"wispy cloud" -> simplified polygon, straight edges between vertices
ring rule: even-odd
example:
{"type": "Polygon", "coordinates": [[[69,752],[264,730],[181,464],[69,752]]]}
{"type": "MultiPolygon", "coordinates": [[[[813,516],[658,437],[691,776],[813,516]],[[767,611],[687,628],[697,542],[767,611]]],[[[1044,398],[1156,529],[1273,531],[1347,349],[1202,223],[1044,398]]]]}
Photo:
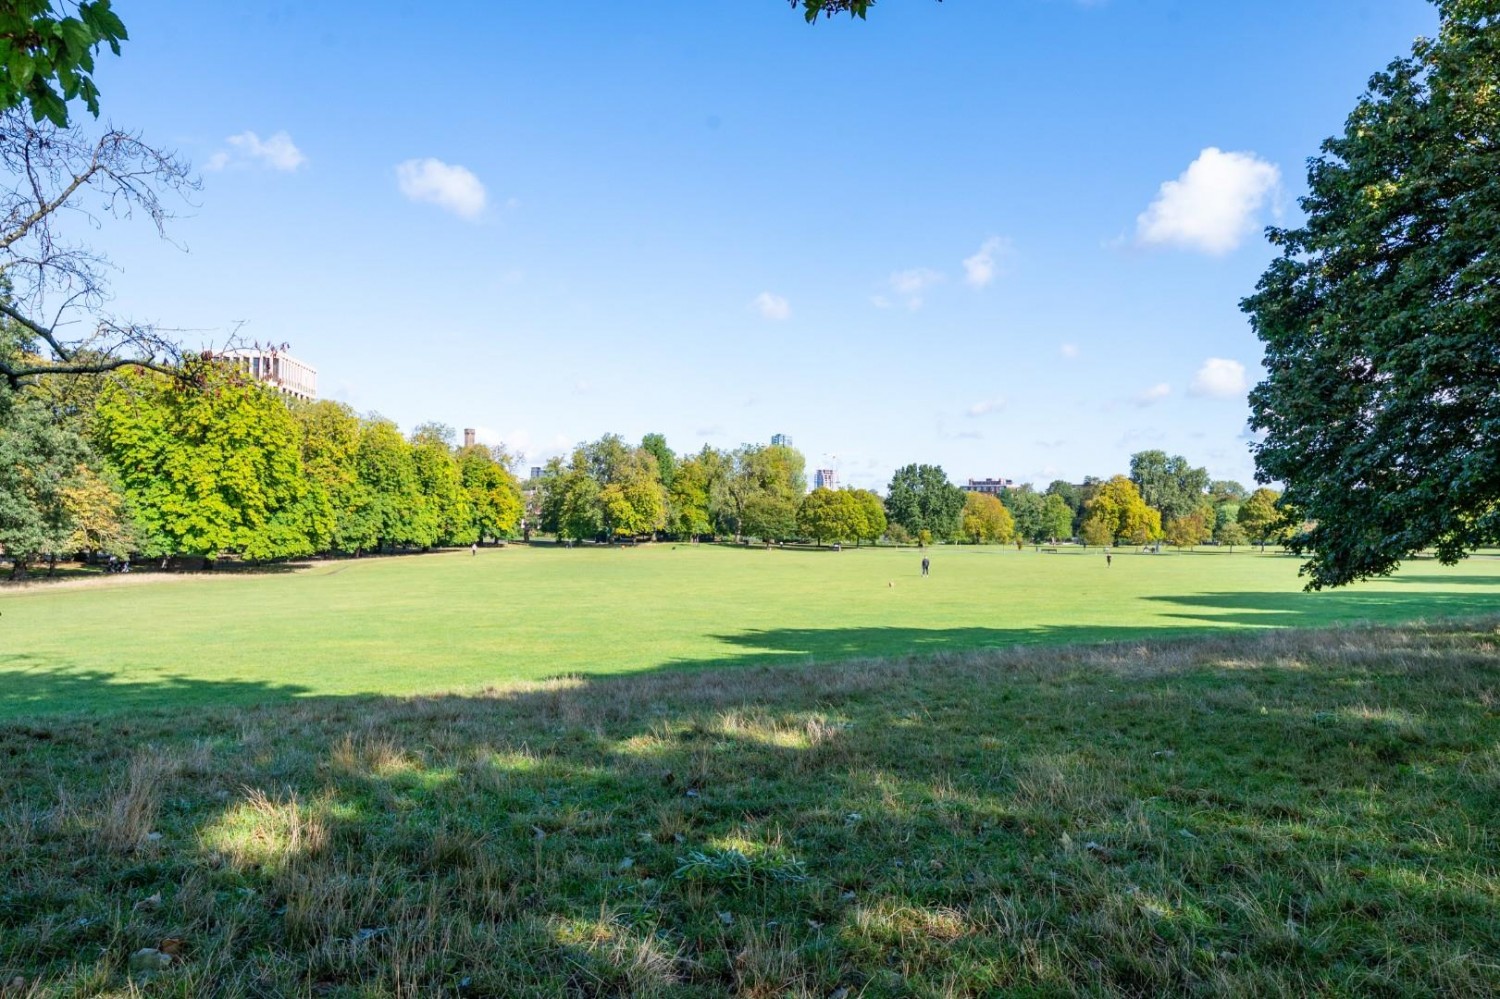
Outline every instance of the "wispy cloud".
{"type": "Polygon", "coordinates": [[[487,193],[485,187],[471,171],[461,165],[451,165],[437,159],[429,158],[408,160],[395,167],[400,192],[414,202],[433,204],[466,219],[476,219],[484,210],[487,203],[487,193]]]}
{"type": "Polygon", "coordinates": [[[1152,386],[1135,395],[1130,401],[1134,405],[1140,407],[1150,406],[1170,396],[1172,391],[1170,384],[1163,382],[1152,386]]]}
{"type": "Polygon", "coordinates": [[[216,151],[205,164],[205,170],[218,171],[235,165],[248,166],[259,166],[283,172],[294,172],[307,162],[307,158],[295,144],[286,131],[278,131],[263,141],[255,131],[246,131],[226,138],[229,149],[216,151]]]}
{"type": "Polygon", "coordinates": [[[997,236],[992,236],[985,240],[975,254],[964,259],[965,281],[972,287],[981,288],[990,284],[1001,270],[1005,259],[1013,254],[1014,250],[1010,240],[997,236]]]}
{"type": "Polygon", "coordinates": [[[762,317],[775,321],[784,321],[790,317],[791,311],[787,298],[763,290],[755,299],[753,305],[762,317]]]}
{"type": "Polygon", "coordinates": [[[1280,185],[1280,168],[1250,152],[1225,152],[1211,146],[1203,151],[1177,179],[1163,182],[1155,200],[1137,219],[1137,243],[1148,246],[1170,246],[1221,255],[1236,249],[1247,236],[1256,230],[1261,214],[1280,185]]]}
{"type": "Polygon", "coordinates": [[[1080,351],[1077,345],[1070,343],[1064,343],[1060,345],[1059,352],[1061,356],[1067,359],[1077,359],[1080,355],[1080,351]]]}
{"type": "Polygon", "coordinates": [[[977,418],[1000,412],[1004,409],[1006,402],[1003,398],[995,398],[978,402],[968,408],[966,415],[971,418],[977,418]]]}
{"type": "Polygon", "coordinates": [[[1245,365],[1232,359],[1216,358],[1208,358],[1196,373],[1189,390],[1192,394],[1217,398],[1238,398],[1244,395],[1248,389],[1245,365]]]}
{"type": "MultiPolygon", "coordinates": [[[[891,291],[902,300],[908,309],[914,311],[923,307],[925,291],[947,280],[943,274],[929,268],[922,267],[896,272],[890,275],[888,282],[891,291]]],[[[878,308],[889,308],[892,304],[891,300],[884,295],[877,295],[872,298],[872,303],[878,308]]]]}

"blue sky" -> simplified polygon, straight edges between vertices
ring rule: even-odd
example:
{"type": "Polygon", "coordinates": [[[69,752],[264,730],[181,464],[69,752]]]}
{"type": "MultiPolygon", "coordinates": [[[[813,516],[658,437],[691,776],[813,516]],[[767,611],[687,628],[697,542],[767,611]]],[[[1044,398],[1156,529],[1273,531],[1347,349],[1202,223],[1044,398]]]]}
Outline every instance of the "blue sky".
{"type": "Polygon", "coordinates": [[[242,337],[284,343],[319,370],[320,392],[403,424],[436,419],[523,450],[532,462],[610,430],[632,439],[659,430],[679,452],[791,434],[813,467],[834,461],[846,482],[882,488],[897,465],[938,462],[957,480],[995,474],[1038,483],[1125,471],[1130,453],[1155,446],[1249,483],[1245,390],[1258,376],[1259,346],[1237,306],[1270,258],[1262,226],[1295,220],[1306,158],[1339,127],[1371,74],[1436,27],[1435,10],[1423,0],[1196,2],[1189,0],[883,0],[867,21],[806,24],[780,0],[374,3],[231,4],[118,0],[132,39],[97,75],[108,119],[179,151],[202,172],[203,188],[163,244],[139,223],[92,233],[117,263],[112,310],[220,342],[239,322],[242,337]]]}

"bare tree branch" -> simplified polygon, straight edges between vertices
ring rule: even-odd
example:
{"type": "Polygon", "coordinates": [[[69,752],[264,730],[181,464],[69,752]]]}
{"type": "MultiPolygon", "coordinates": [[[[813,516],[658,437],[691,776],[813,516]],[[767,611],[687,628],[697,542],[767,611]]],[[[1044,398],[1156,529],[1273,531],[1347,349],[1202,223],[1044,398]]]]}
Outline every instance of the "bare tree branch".
{"type": "Polygon", "coordinates": [[[179,347],[155,327],[116,319],[101,312],[109,297],[109,260],[73,233],[98,228],[108,219],[126,220],[142,213],[163,238],[172,216],[168,196],[190,197],[200,186],[184,160],[148,145],[140,136],[111,128],[101,134],[32,122],[20,108],[0,112],[0,322],[11,323],[13,344],[7,359],[0,359],[0,375],[14,386],[37,376],[99,373],[131,365],[163,371],[181,357],[179,347]],[[80,329],[80,337],[62,332],[71,327],[80,329]]]}

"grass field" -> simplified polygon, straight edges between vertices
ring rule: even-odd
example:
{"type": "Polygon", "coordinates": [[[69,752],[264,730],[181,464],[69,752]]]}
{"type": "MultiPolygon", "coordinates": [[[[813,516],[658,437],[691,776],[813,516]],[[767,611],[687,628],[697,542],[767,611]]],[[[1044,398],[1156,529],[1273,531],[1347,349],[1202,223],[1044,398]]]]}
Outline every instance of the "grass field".
{"type": "MultiPolygon", "coordinates": [[[[127,715],[32,717],[0,723],[0,990],[7,997],[723,996],[1272,995],[1500,995],[1500,618],[1433,626],[1240,631],[1178,641],[1017,647],[870,661],[672,671],[515,684],[481,696],[269,698],[260,704],[141,707],[127,715]]],[[[1226,586],[1195,575],[1204,604],[1175,599],[1140,634],[1168,634],[1213,609],[1232,623],[1307,621],[1296,599],[1266,588],[1284,564],[1248,560],[1192,570],[1260,580],[1256,613],[1219,606],[1226,586]]],[[[130,598],[224,601],[235,592],[263,593],[390,571],[382,563],[335,576],[131,586],[130,598]]],[[[894,629],[940,621],[937,586],[967,570],[945,556],[930,592],[886,604],[894,629]]],[[[537,580],[558,564],[538,557],[431,563],[435,573],[515,573],[537,580]]],[[[1083,589],[1083,568],[975,555],[971,573],[1065,572],[1083,589]]],[[[1437,607],[1446,591],[1381,590],[1390,611],[1437,607]]],[[[599,663],[633,644],[630,624],[592,631],[599,663]]],[[[1113,566],[1110,587],[1140,576],[1183,571],[1168,561],[1113,566]]],[[[1061,637],[1032,626],[983,630],[971,603],[964,620],[982,636],[1061,637]]],[[[809,557],[766,569],[788,580],[809,557]]],[[[304,668],[290,652],[264,668],[304,668]]],[[[776,602],[788,614],[809,586],[776,602]]],[[[1139,583],[1133,603],[1155,608],[1139,583]]]]}
{"type": "Polygon", "coordinates": [[[200,577],[143,574],[0,590],[0,719],[74,710],[132,710],[159,705],[252,704],[297,696],[472,691],[513,680],[704,666],[838,659],[1032,644],[1160,637],[1232,629],[1396,621],[1500,612],[1500,561],[1480,557],[1451,569],[1420,560],[1392,579],[1323,595],[1300,592],[1296,558],[1248,551],[1150,555],[1119,553],[1108,568],[1099,552],[934,548],[932,577],[920,578],[915,550],[805,551],[659,545],[617,549],[508,548],[427,556],[319,563],[302,570],[200,577]]]}

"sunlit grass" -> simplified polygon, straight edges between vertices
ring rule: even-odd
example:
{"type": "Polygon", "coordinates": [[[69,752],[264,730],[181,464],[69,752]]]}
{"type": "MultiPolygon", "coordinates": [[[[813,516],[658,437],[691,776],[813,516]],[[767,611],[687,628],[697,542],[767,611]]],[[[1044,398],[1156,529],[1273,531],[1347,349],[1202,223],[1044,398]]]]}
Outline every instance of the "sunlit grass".
{"type": "MultiPolygon", "coordinates": [[[[1389,622],[1500,612],[1500,561],[1481,557],[1451,569],[1416,560],[1395,578],[1331,593],[1301,593],[1296,558],[1245,550],[1153,555],[1119,552],[1107,568],[1099,551],[1050,553],[995,548],[932,548],[933,576],[921,579],[916,550],[776,551],[665,544],[612,549],[509,546],[480,552],[320,563],[302,571],[193,577],[139,575],[0,590],[0,717],[27,717],[68,709],[131,710],[157,705],[248,704],[314,694],[474,692],[514,680],[589,676],[660,669],[934,653],[1013,645],[1169,637],[1214,631],[1325,625],[1353,621],[1389,622]]],[[[796,740],[793,732],[767,732],[767,739],[796,740]]]]}

